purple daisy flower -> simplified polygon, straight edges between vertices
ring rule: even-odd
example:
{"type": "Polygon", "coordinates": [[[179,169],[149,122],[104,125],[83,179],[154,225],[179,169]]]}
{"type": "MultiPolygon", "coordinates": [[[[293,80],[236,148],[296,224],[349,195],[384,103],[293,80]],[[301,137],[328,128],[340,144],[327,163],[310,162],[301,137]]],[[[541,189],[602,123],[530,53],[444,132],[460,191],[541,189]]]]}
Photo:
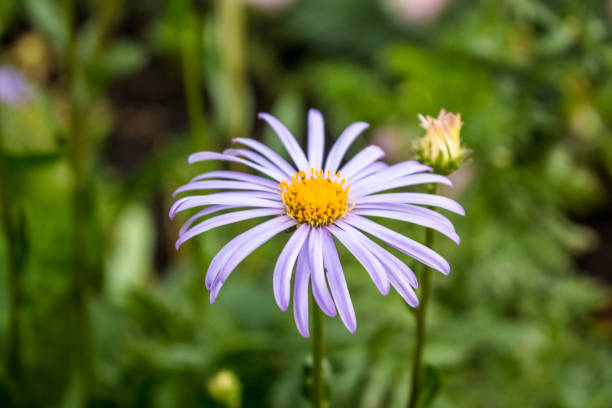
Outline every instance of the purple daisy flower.
{"type": "Polygon", "coordinates": [[[288,129],[273,116],[263,113],[258,116],[269,124],[282,142],[294,164],[288,162],[265,145],[253,139],[239,138],[232,140],[245,148],[228,149],[224,153],[198,152],[189,157],[189,163],[211,160],[217,160],[241,163],[259,172],[263,176],[231,171],[214,171],[202,174],[176,190],[174,194],[199,190],[230,190],[203,195],[187,196],[176,201],[169,212],[172,219],[178,212],[197,207],[205,207],[194,215],[181,227],[176,247],[193,237],[220,226],[252,218],[273,217],[233,239],[221,249],[210,263],[205,280],[212,305],[222,285],[239,263],[258,247],[282,231],[296,227],[277,259],[273,277],[274,296],[279,307],[284,311],[289,307],[291,293],[291,283],[294,267],[293,308],[297,328],[304,337],[309,337],[308,312],[309,285],[317,304],[328,317],[338,314],[350,333],[356,330],[355,314],[333,237],[351,252],[366,270],[380,292],[386,296],[392,286],[413,308],[419,304],[414,289],[418,285],[414,272],[399,259],[369,237],[374,237],[424,264],[445,274],[451,270],[447,261],[431,249],[368,218],[379,217],[408,222],[437,230],[459,244],[459,238],[451,222],[439,213],[419,205],[439,207],[463,215],[464,209],[453,200],[439,195],[409,192],[381,193],[388,190],[426,183],[452,184],[446,177],[431,173],[431,168],[415,161],[408,161],[389,166],[380,160],[385,154],[378,146],[370,145],[340,167],[343,157],[354,140],[369,125],[362,122],[353,123],[343,132],[332,147],[324,164],[324,124],[322,114],[311,108],[308,118],[308,150],[306,155],[288,129]],[[232,211],[197,222],[204,217],[225,210],[232,211]]]}
{"type": "Polygon", "coordinates": [[[19,103],[27,99],[30,93],[30,89],[23,75],[18,71],[10,67],[4,67],[0,66],[0,104],[14,104],[19,103]]]}

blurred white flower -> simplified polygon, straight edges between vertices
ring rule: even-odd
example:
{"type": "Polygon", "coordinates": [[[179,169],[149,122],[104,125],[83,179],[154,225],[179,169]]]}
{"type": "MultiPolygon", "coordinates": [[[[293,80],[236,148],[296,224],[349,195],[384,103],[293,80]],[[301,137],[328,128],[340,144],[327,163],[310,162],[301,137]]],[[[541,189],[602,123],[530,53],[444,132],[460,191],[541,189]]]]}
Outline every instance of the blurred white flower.
{"type": "Polygon", "coordinates": [[[391,12],[394,17],[401,21],[409,23],[429,23],[438,17],[445,8],[447,4],[447,0],[386,0],[388,10],[391,12]]]}

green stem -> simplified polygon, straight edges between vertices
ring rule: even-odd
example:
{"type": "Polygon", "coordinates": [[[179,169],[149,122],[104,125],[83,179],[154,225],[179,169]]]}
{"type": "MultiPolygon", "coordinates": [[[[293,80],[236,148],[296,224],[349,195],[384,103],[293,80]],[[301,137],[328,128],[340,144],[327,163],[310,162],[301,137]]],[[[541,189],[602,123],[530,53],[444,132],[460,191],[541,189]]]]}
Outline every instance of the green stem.
{"type": "Polygon", "coordinates": [[[78,406],[85,406],[92,373],[91,336],[91,328],[89,316],[90,276],[87,247],[89,219],[89,188],[87,184],[88,141],[83,128],[82,116],[84,112],[83,103],[78,92],[78,60],[76,52],[75,0],[64,0],[64,13],[68,30],[68,39],[65,50],[64,61],[66,73],[66,83],[69,99],[68,130],[72,140],[70,160],[70,164],[74,179],[74,188],[72,200],[73,217],[72,234],[73,259],[71,296],[74,314],[72,324],[74,336],[72,345],[73,355],[72,365],[74,378],[85,383],[78,397],[78,406]]]}
{"type": "Polygon", "coordinates": [[[217,0],[216,7],[216,16],[219,26],[217,38],[222,70],[221,81],[224,93],[223,97],[220,101],[220,110],[223,130],[228,138],[242,137],[247,131],[248,124],[247,115],[248,97],[246,73],[244,37],[245,25],[244,6],[242,0],[217,0]]]}
{"type": "Polygon", "coordinates": [[[7,260],[6,262],[9,286],[9,320],[7,350],[7,367],[8,371],[18,383],[21,377],[20,324],[21,282],[18,249],[19,241],[19,235],[15,221],[10,189],[11,183],[10,176],[4,150],[4,146],[3,131],[1,117],[2,112],[0,112],[0,190],[2,209],[2,225],[6,234],[5,238],[7,254],[7,260]]]}
{"type": "MultiPolygon", "coordinates": [[[[415,336],[416,336],[412,369],[410,398],[408,408],[415,408],[418,400],[421,389],[421,379],[423,355],[426,339],[426,315],[432,288],[432,283],[431,268],[424,265],[420,284],[421,290],[419,307],[415,310],[416,328],[415,336]]],[[[425,246],[432,249],[434,242],[434,230],[427,228],[425,234],[425,246]]],[[[435,194],[436,190],[435,184],[428,187],[428,193],[435,194]]]]}
{"type": "Polygon", "coordinates": [[[323,313],[314,300],[312,301],[313,321],[312,346],[313,368],[313,391],[312,400],[314,408],[322,408],[326,406],[324,392],[323,366],[324,350],[324,342],[323,313]]]}
{"type": "Polygon", "coordinates": [[[184,16],[183,26],[179,28],[179,38],[181,50],[181,58],[184,89],[190,125],[191,147],[195,150],[207,150],[213,148],[207,139],[205,132],[204,102],[203,101],[201,83],[200,79],[201,75],[201,68],[200,64],[201,56],[201,41],[200,18],[192,9],[190,2],[187,2],[187,9],[184,16]]]}

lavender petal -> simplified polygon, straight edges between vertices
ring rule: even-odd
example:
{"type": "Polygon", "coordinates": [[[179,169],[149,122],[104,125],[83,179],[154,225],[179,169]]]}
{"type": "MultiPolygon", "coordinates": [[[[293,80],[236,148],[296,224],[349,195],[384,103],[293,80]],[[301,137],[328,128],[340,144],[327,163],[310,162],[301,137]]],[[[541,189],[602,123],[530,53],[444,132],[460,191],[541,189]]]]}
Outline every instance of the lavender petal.
{"type": "Polygon", "coordinates": [[[232,208],[237,208],[237,206],[223,205],[215,205],[208,207],[199,211],[192,216],[183,224],[179,230],[179,236],[185,233],[194,223],[198,219],[204,216],[209,215],[216,212],[221,211],[232,208]]]}
{"type": "Polygon", "coordinates": [[[313,228],[308,238],[308,251],[311,274],[313,293],[314,299],[324,313],[331,317],[336,316],[336,309],[334,303],[327,286],[323,262],[323,253],[321,233],[321,228],[313,228]]]}
{"type": "Polygon", "coordinates": [[[278,193],[278,187],[271,188],[271,187],[257,185],[250,183],[236,181],[220,180],[208,180],[206,181],[202,181],[192,182],[180,187],[174,191],[172,195],[173,197],[180,193],[187,191],[202,190],[240,190],[261,191],[273,193],[278,193]]]}
{"type": "Polygon", "coordinates": [[[460,239],[457,233],[445,223],[439,222],[438,220],[404,212],[387,210],[363,209],[355,209],[351,212],[358,215],[380,217],[393,219],[412,223],[430,228],[438,231],[448,237],[459,245],[460,239]]]}
{"type": "Polygon", "coordinates": [[[351,333],[355,332],[357,326],[355,313],[342,268],[333,239],[327,229],[322,229],[323,257],[325,267],[327,271],[327,278],[333,299],[341,319],[344,324],[351,333]]]}
{"type": "Polygon", "coordinates": [[[343,219],[352,226],[377,237],[391,246],[403,252],[424,264],[445,274],[450,273],[450,267],[447,261],[434,251],[423,245],[390,229],[358,215],[352,214],[348,214],[343,219]]]}
{"type": "Polygon", "coordinates": [[[263,192],[223,192],[206,195],[200,195],[185,197],[178,200],[173,204],[169,212],[169,216],[172,220],[177,213],[188,209],[201,206],[217,204],[226,205],[236,205],[252,207],[277,208],[285,208],[279,196],[263,192]]]}
{"type": "Polygon", "coordinates": [[[262,209],[255,209],[233,212],[217,216],[206,220],[200,223],[181,234],[175,244],[177,250],[183,243],[192,238],[209,230],[225,225],[249,219],[267,216],[278,215],[282,215],[284,211],[281,209],[271,209],[266,208],[262,209]]]}
{"type": "Polygon", "coordinates": [[[302,224],[292,235],[281,252],[276,263],[273,276],[273,290],[276,301],[280,309],[284,311],[288,308],[290,297],[292,272],[297,258],[310,232],[310,226],[306,224],[302,224]]]}
{"type": "Polygon", "coordinates": [[[250,229],[234,238],[221,249],[213,259],[210,264],[205,279],[206,288],[210,290],[213,286],[217,286],[217,290],[225,281],[234,268],[248,255],[264,243],[280,232],[296,224],[295,220],[286,216],[278,216],[250,229]]]}
{"type": "Polygon", "coordinates": [[[262,143],[253,139],[243,138],[235,138],[231,140],[235,143],[242,144],[258,152],[268,159],[271,162],[278,166],[286,175],[290,177],[296,173],[296,169],[287,162],[287,161],[274,151],[262,143]]]}
{"type": "Polygon", "coordinates": [[[354,196],[363,196],[368,195],[382,191],[387,190],[404,187],[421,184],[434,183],[440,183],[452,186],[451,181],[446,177],[435,174],[417,174],[389,180],[382,177],[377,184],[372,183],[366,186],[356,187],[352,189],[354,196]]]}
{"type": "Polygon", "coordinates": [[[298,256],[296,268],[296,271],[294,287],[294,297],[293,302],[294,318],[298,330],[302,336],[308,338],[309,336],[308,313],[309,293],[310,270],[306,264],[307,253],[304,246],[298,256]]]}
{"type": "Polygon", "coordinates": [[[358,239],[363,242],[363,246],[369,249],[372,253],[380,262],[388,273],[388,277],[391,278],[392,274],[401,275],[402,279],[406,281],[415,288],[418,287],[418,281],[413,271],[403,262],[394,255],[349,224],[343,221],[337,221],[338,226],[354,234],[358,235],[358,239]]]}
{"type": "Polygon", "coordinates": [[[354,175],[350,180],[352,186],[360,185],[361,181],[367,177],[374,175],[384,170],[389,167],[387,164],[382,161],[375,161],[354,175]]]}
{"type": "Polygon", "coordinates": [[[464,209],[456,202],[446,197],[431,194],[417,193],[389,193],[385,194],[379,194],[360,197],[355,203],[355,208],[360,207],[366,204],[377,203],[395,203],[418,204],[439,207],[461,215],[465,215],[464,209]]]}
{"type": "Polygon", "coordinates": [[[259,154],[247,149],[227,149],[222,153],[229,155],[237,157],[242,157],[251,161],[263,167],[276,176],[275,178],[286,178],[286,176],[279,167],[278,167],[259,154]]]}
{"type": "MultiPolygon", "coordinates": [[[[399,177],[405,176],[421,172],[431,172],[432,168],[415,161],[407,161],[398,163],[387,167],[366,177],[361,178],[361,180],[352,182],[355,188],[360,188],[367,185],[378,184],[382,180],[393,180],[399,177]]],[[[361,172],[356,174],[356,178],[360,176],[361,172]]]]}
{"type": "Polygon", "coordinates": [[[348,149],[353,142],[363,131],[369,127],[369,124],[362,122],[357,122],[348,126],[338,138],[330,150],[326,162],[324,172],[330,171],[332,173],[336,173],[342,160],[348,149]]]}
{"type": "Polygon", "coordinates": [[[355,174],[366,167],[384,156],[384,151],[379,147],[374,145],[370,145],[362,150],[356,155],[346,164],[341,168],[340,172],[343,177],[349,179],[355,174]]]}
{"type": "Polygon", "coordinates": [[[230,155],[213,152],[198,152],[190,155],[188,159],[188,163],[193,163],[203,161],[213,160],[228,161],[240,163],[252,168],[280,182],[286,178],[278,175],[278,172],[271,171],[264,167],[250,161],[237,157],[230,155]]]}
{"type": "Polygon", "coordinates": [[[310,109],[308,117],[308,158],[311,168],[318,169],[322,169],[324,144],[324,122],[321,113],[315,109],[310,109]]]}
{"type": "Polygon", "coordinates": [[[291,133],[283,124],[270,114],[264,113],[260,113],[258,116],[269,124],[275,132],[291,157],[299,170],[309,170],[309,165],[304,153],[291,133]]]}
{"type": "Polygon", "coordinates": [[[390,284],[383,267],[380,263],[362,244],[346,231],[334,225],[330,225],[326,228],[347,248],[364,267],[372,279],[379,291],[384,295],[388,294],[390,288],[390,284]]]}

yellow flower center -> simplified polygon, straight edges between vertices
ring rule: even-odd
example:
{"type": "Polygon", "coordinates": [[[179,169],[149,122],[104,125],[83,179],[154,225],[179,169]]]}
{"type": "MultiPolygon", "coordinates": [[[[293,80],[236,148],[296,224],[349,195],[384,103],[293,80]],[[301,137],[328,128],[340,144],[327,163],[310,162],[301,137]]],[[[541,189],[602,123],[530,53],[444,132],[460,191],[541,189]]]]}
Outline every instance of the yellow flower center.
{"type": "Polygon", "coordinates": [[[333,175],[328,171],[324,178],[322,170],[311,169],[310,177],[306,178],[306,171],[301,171],[292,176],[290,181],[286,180],[282,181],[279,186],[281,192],[282,200],[286,207],[286,213],[300,223],[307,223],[315,227],[331,224],[348,211],[348,192],[351,185],[343,186],[346,180],[342,179],[339,172],[333,175]]]}

